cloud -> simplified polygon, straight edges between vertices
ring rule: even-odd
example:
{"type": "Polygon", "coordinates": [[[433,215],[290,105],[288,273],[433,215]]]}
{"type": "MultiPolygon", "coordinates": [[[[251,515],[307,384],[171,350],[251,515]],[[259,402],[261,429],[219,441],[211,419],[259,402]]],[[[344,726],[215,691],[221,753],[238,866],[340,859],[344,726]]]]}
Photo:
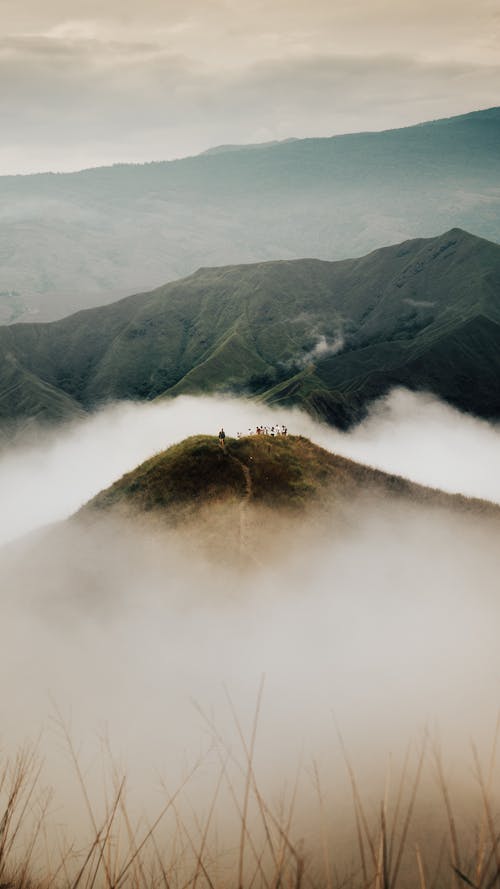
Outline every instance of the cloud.
{"type": "Polygon", "coordinates": [[[233,53],[257,56],[277,47],[284,53],[301,47],[320,54],[328,47],[336,51],[340,49],[366,51],[368,46],[384,53],[398,45],[408,51],[439,46],[441,58],[457,57],[457,52],[464,51],[467,39],[469,51],[476,48],[481,39],[499,37],[494,26],[497,19],[495,6],[488,0],[478,0],[472,9],[469,3],[444,0],[415,4],[402,0],[357,0],[351,3],[314,0],[305,7],[301,0],[273,0],[272,4],[260,0],[250,5],[241,0],[202,2],[198,0],[163,3],[155,0],[139,3],[135,0],[110,0],[104,8],[94,0],[74,0],[70,7],[59,0],[44,3],[42,7],[34,0],[21,4],[8,0],[3,0],[2,13],[5,30],[11,33],[47,33],[57,36],[97,34],[104,38],[119,35],[169,34],[182,28],[190,33],[185,47],[195,54],[216,52],[221,57],[233,53]]]}
{"type": "Polygon", "coordinates": [[[409,477],[416,482],[452,493],[459,493],[500,503],[500,461],[497,455],[500,442],[500,426],[463,414],[438,400],[435,396],[408,392],[404,390],[395,390],[387,397],[373,405],[369,417],[350,434],[331,442],[330,447],[362,463],[368,463],[386,471],[409,477]]]}
{"type": "Polygon", "coordinates": [[[0,517],[0,544],[48,524],[68,517],[94,495],[153,454],[190,435],[199,433],[214,434],[222,424],[230,436],[261,424],[285,423],[291,433],[305,435],[326,449],[378,468],[407,477],[419,483],[500,503],[500,427],[461,413],[430,395],[397,390],[374,405],[367,420],[349,433],[343,433],[313,420],[298,410],[276,409],[248,401],[229,398],[182,397],[149,404],[122,403],[105,409],[86,419],[49,433],[41,431],[36,440],[20,441],[14,449],[4,451],[0,457],[0,497],[4,508],[0,517]]]}
{"type": "Polygon", "coordinates": [[[294,38],[277,44],[266,31],[265,52],[244,52],[238,30],[222,40],[227,52],[204,31],[203,38],[211,52],[201,51],[192,21],[179,19],[170,30],[145,29],[137,33],[86,20],[60,23],[44,33],[6,35],[0,44],[0,112],[9,123],[0,153],[0,172],[40,169],[68,169],[117,161],[144,161],[192,154],[216,144],[308,136],[398,126],[496,104],[500,79],[500,66],[489,57],[480,63],[467,58],[424,58],[395,43],[393,47],[364,46],[349,41],[335,50],[312,39],[301,46],[294,38]]]}
{"type": "MultiPolygon", "coordinates": [[[[320,824],[310,765],[313,755],[318,763],[328,812],[345,825],[351,805],[331,712],[342,728],[365,798],[379,800],[384,792],[385,762],[402,763],[409,738],[419,743],[425,725],[436,726],[461,779],[450,783],[451,794],[463,793],[470,734],[484,749],[498,710],[498,527],[421,508],[365,502],[362,509],[350,503],[337,523],[326,518],[292,526],[280,515],[259,516],[259,528],[268,541],[266,559],[243,571],[201,553],[193,533],[185,537],[147,525],[135,526],[112,519],[53,527],[0,550],[0,594],[2,610],[1,672],[4,677],[2,747],[7,751],[45,726],[41,744],[47,761],[43,779],[56,783],[57,797],[50,814],[49,838],[64,824],[67,837],[82,849],[87,830],[73,787],[76,782],[61,753],[61,738],[51,725],[54,703],[71,723],[90,793],[102,796],[103,778],[97,735],[107,737],[130,778],[133,820],[145,811],[147,821],[163,804],[157,772],[175,789],[199,754],[212,750],[189,788],[183,810],[203,818],[209,807],[221,762],[213,749],[213,734],[192,700],[214,721],[233,753],[241,757],[241,742],[223,691],[226,683],[245,732],[249,732],[261,675],[266,674],[255,764],[260,789],[273,808],[292,787],[302,754],[293,835],[307,838],[306,851],[312,863],[320,824]]],[[[241,400],[184,398],[154,405],[121,405],[1,454],[2,539],[12,530],[19,533],[72,512],[87,496],[157,449],[194,431],[213,431],[223,421],[228,431],[272,417],[333,447],[343,441],[345,451],[360,449],[394,465],[399,460],[429,476],[436,465],[444,484],[478,485],[477,462],[488,464],[494,496],[499,458],[498,429],[463,416],[431,399],[399,392],[380,405],[362,429],[344,437],[296,412],[284,415],[241,400]],[[451,468],[439,457],[454,452],[451,468]]],[[[215,815],[228,859],[239,838],[234,804],[226,793],[218,802],[215,815]]],[[[429,831],[427,816],[421,840],[424,855],[445,826],[429,831]]],[[[425,811],[436,813],[436,795],[425,784],[425,811]]],[[[242,794],[241,777],[229,760],[229,774],[242,794]]],[[[49,851],[56,855],[57,843],[49,840],[49,851]]]]}
{"type": "Polygon", "coordinates": [[[289,369],[297,368],[297,370],[304,367],[313,362],[339,353],[343,348],[345,344],[345,340],[342,331],[339,331],[334,337],[327,337],[323,335],[318,335],[314,346],[307,352],[298,359],[292,359],[286,364],[289,369]]]}

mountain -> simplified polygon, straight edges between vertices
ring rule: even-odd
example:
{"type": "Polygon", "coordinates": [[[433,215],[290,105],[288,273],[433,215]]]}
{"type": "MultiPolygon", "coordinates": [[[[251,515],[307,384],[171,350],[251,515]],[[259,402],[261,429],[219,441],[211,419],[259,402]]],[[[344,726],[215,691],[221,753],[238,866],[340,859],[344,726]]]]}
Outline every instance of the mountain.
{"type": "Polygon", "coordinates": [[[51,421],[81,413],[109,400],[138,399],[222,391],[256,396],[274,404],[299,405],[318,417],[344,427],[360,419],[371,400],[396,385],[428,390],[462,409],[487,418],[500,418],[500,246],[455,229],[437,238],[415,240],[376,251],[363,258],[332,263],[311,259],[199,270],[194,275],[146,294],[141,294],[52,323],[8,325],[0,328],[0,417],[4,422],[35,417],[51,421]]]}
{"type": "MultiPolygon", "coordinates": [[[[494,571],[500,518],[500,507],[491,503],[432,490],[328,452],[301,436],[227,438],[225,454],[214,436],[195,435],[155,455],[97,495],[70,518],[42,528],[1,548],[0,588],[28,603],[29,613],[40,614],[44,620],[74,622],[77,603],[81,602],[83,624],[91,613],[113,621],[130,593],[138,610],[152,590],[164,598],[172,584],[183,606],[192,591],[201,594],[211,608],[219,585],[232,596],[244,574],[207,573],[208,564],[256,569],[266,591],[286,593],[292,576],[290,565],[294,563],[300,569],[294,589],[300,589],[300,577],[319,578],[315,568],[338,545],[351,562],[361,554],[365,566],[361,575],[363,586],[368,582],[371,560],[375,557],[375,573],[382,571],[384,584],[392,582],[392,563],[404,560],[417,567],[419,558],[428,558],[429,535],[437,535],[436,550],[445,547],[445,564],[455,563],[457,545],[470,572],[469,555],[473,553],[483,568],[491,554],[494,571]]],[[[342,558],[329,563],[342,574],[342,558]]],[[[335,573],[327,573],[328,587],[335,583],[335,573]]]]}
{"type": "Polygon", "coordinates": [[[199,435],[187,439],[148,460],[98,495],[73,518],[73,525],[93,536],[123,539],[133,529],[144,532],[146,540],[161,540],[165,531],[177,531],[177,539],[191,561],[199,550],[216,563],[263,568],[279,559],[289,557],[291,542],[313,558],[316,545],[323,541],[328,547],[372,521],[379,527],[382,519],[396,522],[397,527],[419,518],[428,523],[432,516],[457,521],[456,530],[463,541],[466,528],[491,528],[494,540],[500,519],[500,508],[492,504],[421,487],[397,476],[387,474],[330,453],[302,437],[254,435],[238,439],[226,439],[226,450],[222,452],[217,438],[199,435]],[[117,522],[115,531],[110,534],[109,520],[117,522]]]}
{"type": "Polygon", "coordinates": [[[353,497],[381,497],[413,503],[500,518],[500,508],[488,502],[426,488],[400,477],[377,470],[329,452],[302,436],[286,435],[255,435],[227,439],[224,451],[217,438],[205,435],[193,436],[154,456],[101,492],[80,511],[79,515],[88,517],[97,511],[117,510],[122,514],[154,513],[175,524],[189,519],[207,507],[241,503],[273,510],[283,510],[298,514],[311,507],[329,507],[351,501],[353,497]]]}
{"type": "Polygon", "coordinates": [[[49,320],[187,275],[200,266],[247,263],[310,256],[326,260],[357,256],[387,244],[438,233],[453,227],[467,228],[484,237],[500,241],[500,108],[392,131],[290,141],[270,145],[230,147],[172,162],[99,168],[75,173],[0,177],[0,321],[49,320]]]}

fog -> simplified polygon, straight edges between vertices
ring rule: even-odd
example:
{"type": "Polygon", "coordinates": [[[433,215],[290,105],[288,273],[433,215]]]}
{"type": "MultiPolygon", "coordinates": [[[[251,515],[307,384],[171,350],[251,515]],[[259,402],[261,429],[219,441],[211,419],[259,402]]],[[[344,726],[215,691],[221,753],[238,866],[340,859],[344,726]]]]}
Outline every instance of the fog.
{"type": "Polygon", "coordinates": [[[431,396],[396,389],[387,397],[375,403],[366,421],[347,434],[315,421],[298,410],[273,409],[244,399],[185,397],[151,403],[123,403],[106,408],[85,420],[59,427],[57,431],[31,430],[10,449],[0,451],[0,496],[3,507],[0,519],[0,543],[4,543],[51,522],[67,518],[94,495],[153,454],[190,435],[201,433],[216,434],[222,424],[230,437],[261,424],[285,423],[291,433],[305,435],[324,448],[355,460],[448,492],[483,498],[500,503],[500,427],[461,413],[431,396]]]}
{"type": "MultiPolygon", "coordinates": [[[[243,757],[226,689],[248,737],[261,679],[265,674],[256,757],[261,791],[273,802],[292,784],[299,763],[302,783],[293,830],[310,841],[317,821],[311,819],[311,760],[319,762],[327,800],[335,799],[336,817],[344,820],[349,805],[335,725],[339,725],[369,800],[382,798],[388,754],[400,765],[409,741],[417,748],[426,729],[441,740],[452,770],[452,792],[459,797],[468,781],[471,736],[485,756],[496,722],[500,668],[498,580],[500,565],[497,521],[397,502],[365,500],[344,505],[340,514],[310,518],[301,524],[265,511],[254,518],[268,542],[266,557],[245,567],[210,556],[199,544],[204,526],[189,533],[104,516],[92,523],[59,523],[98,491],[157,450],[196,432],[216,432],[222,423],[230,435],[261,423],[286,423],[291,433],[305,434],[329,449],[442,488],[499,500],[499,428],[462,415],[430,397],[397,391],[377,405],[364,424],[346,435],[319,424],[297,411],[276,411],[244,400],[187,398],[150,405],[117,405],[75,425],[40,434],[3,452],[0,461],[1,529],[0,584],[2,599],[2,748],[8,751],[40,733],[46,780],[54,783],[58,794],[50,816],[70,832],[81,828],[82,816],[55,713],[70,725],[91,787],[99,793],[101,738],[106,737],[135,789],[135,805],[151,814],[159,807],[159,774],[172,790],[199,755],[213,749],[214,725],[235,756],[243,757]]],[[[192,808],[207,807],[206,791],[221,765],[212,750],[189,797],[192,808]]]]}

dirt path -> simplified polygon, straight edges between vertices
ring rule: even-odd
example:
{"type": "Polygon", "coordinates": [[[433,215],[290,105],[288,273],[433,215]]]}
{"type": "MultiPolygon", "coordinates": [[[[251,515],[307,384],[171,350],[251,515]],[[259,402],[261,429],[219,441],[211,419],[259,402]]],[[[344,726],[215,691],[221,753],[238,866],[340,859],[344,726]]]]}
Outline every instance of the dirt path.
{"type": "Polygon", "coordinates": [[[247,522],[248,512],[247,508],[253,498],[253,488],[252,477],[250,469],[242,460],[228,453],[229,458],[238,464],[244,476],[245,482],[245,495],[242,499],[239,505],[240,541],[239,539],[240,554],[254,563],[257,568],[265,571],[268,583],[273,577],[274,573],[269,565],[262,564],[254,547],[252,547],[247,522]]]}
{"type": "Polygon", "coordinates": [[[239,465],[244,476],[245,482],[245,496],[242,500],[239,507],[240,525],[240,552],[248,552],[248,547],[247,522],[246,520],[247,506],[253,495],[252,479],[249,467],[242,461],[233,455],[229,454],[230,459],[239,465]]]}

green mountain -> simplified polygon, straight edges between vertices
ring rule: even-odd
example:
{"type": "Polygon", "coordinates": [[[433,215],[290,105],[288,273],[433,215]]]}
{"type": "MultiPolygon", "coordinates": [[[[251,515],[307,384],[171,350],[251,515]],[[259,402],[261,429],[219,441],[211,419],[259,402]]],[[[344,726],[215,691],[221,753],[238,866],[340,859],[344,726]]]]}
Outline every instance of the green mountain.
{"type": "Polygon", "coordinates": [[[229,505],[243,505],[298,514],[311,508],[327,508],[344,505],[359,496],[381,498],[491,516],[500,518],[500,507],[483,501],[430,489],[328,452],[302,436],[275,436],[255,435],[237,439],[227,439],[223,452],[217,438],[199,434],[189,438],[152,457],[99,494],[80,511],[79,515],[88,517],[97,511],[117,510],[122,516],[149,513],[175,524],[190,520],[200,512],[213,507],[227,509],[229,505]]]}
{"type": "Polygon", "coordinates": [[[490,418],[500,417],[500,247],[457,229],[436,238],[415,240],[375,251],[364,258],[331,263],[308,259],[199,270],[194,275],[146,294],[141,294],[52,323],[8,325],[0,328],[0,417],[3,421],[33,418],[55,420],[85,411],[111,399],[153,399],[160,396],[230,391],[259,397],[273,404],[298,405],[324,419],[345,427],[360,418],[371,400],[396,385],[429,390],[462,409],[490,418]]]}
{"type": "Polygon", "coordinates": [[[164,163],[121,165],[69,174],[0,177],[0,322],[51,319],[192,273],[198,267],[313,256],[327,261],[359,255],[384,245],[440,232],[458,226],[500,242],[500,108],[495,109],[392,131],[290,141],[258,146],[228,146],[195,157],[164,163]]]}

